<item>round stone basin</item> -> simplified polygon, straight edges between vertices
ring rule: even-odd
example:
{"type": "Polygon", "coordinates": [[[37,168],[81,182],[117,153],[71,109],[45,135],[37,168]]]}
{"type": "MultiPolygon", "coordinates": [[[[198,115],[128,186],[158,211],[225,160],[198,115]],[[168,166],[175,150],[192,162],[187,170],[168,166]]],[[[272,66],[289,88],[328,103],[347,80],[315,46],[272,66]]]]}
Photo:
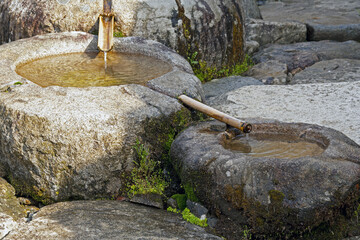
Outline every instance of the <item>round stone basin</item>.
{"type": "Polygon", "coordinates": [[[75,53],[56,55],[33,60],[29,62],[24,63],[17,66],[16,71],[18,74],[43,87],[51,86],[72,87],[79,87],[102,86],[104,87],[128,84],[138,84],[145,85],[149,80],[157,78],[171,71],[172,69],[171,65],[159,59],[140,54],[122,53],[111,51],[106,54],[106,63],[103,52],[95,52],[75,53]]]}
{"type": "Polygon", "coordinates": [[[97,36],[80,32],[41,35],[1,45],[0,52],[0,167],[5,170],[5,175],[17,189],[21,195],[31,196],[46,203],[63,200],[78,199],[108,198],[119,195],[121,187],[127,184],[123,174],[132,170],[136,157],[133,147],[138,140],[150,149],[155,156],[161,156],[170,132],[179,127],[180,122],[185,123],[191,121],[191,113],[175,98],[183,93],[202,101],[203,94],[200,80],[194,76],[191,67],[188,62],[174,51],[157,42],[134,37],[114,39],[114,46],[108,57],[107,68],[104,68],[103,55],[97,51],[97,36]],[[61,74],[73,71],[56,63],[58,57],[64,57],[70,66],[80,64],[76,56],[85,57],[85,65],[90,61],[97,61],[98,65],[82,72],[91,77],[82,75],[77,78],[78,70],[62,83],[55,79],[61,74]],[[120,72],[121,76],[127,75],[127,81],[109,79],[98,82],[97,73],[103,74],[107,71],[120,72]],[[21,72],[21,68],[39,61],[45,62],[36,67],[29,66],[29,74],[22,76],[15,71],[21,72]],[[139,57],[151,65],[163,70],[153,72],[152,68],[147,68],[139,57]],[[126,59],[122,67],[112,65],[115,61],[121,62],[126,59]],[[40,77],[45,72],[49,73],[44,77],[40,77]]]}
{"type": "Polygon", "coordinates": [[[242,135],[237,129],[226,129],[225,124],[213,121],[200,123],[190,127],[177,136],[171,147],[171,159],[183,183],[192,186],[198,199],[222,219],[219,230],[228,229],[227,233],[236,234],[226,236],[226,231],[222,233],[227,237],[236,236],[244,236],[239,225],[249,225],[253,232],[262,238],[278,232],[290,238],[297,239],[294,233],[301,233],[313,229],[327,221],[333,221],[346,211],[350,212],[358,206],[360,173],[360,146],[343,134],[332,129],[316,125],[297,123],[285,123],[271,120],[249,119],[248,122],[252,124],[253,130],[248,136],[242,135]]]}

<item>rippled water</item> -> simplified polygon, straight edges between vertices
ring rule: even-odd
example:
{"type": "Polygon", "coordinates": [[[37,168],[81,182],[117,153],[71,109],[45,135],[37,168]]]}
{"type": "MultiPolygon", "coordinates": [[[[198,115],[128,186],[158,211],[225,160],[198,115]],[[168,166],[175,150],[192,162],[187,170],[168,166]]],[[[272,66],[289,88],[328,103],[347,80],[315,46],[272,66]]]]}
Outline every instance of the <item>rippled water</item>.
{"type": "Polygon", "coordinates": [[[297,139],[291,137],[281,136],[271,135],[273,136],[251,136],[251,133],[248,137],[240,136],[230,140],[225,140],[223,143],[224,148],[234,151],[241,152],[253,157],[265,157],[287,159],[291,159],[308,156],[314,156],[322,154],[324,150],[318,144],[297,139]]]}
{"type": "Polygon", "coordinates": [[[128,84],[140,84],[144,85],[147,81],[161,76],[168,72],[172,69],[171,65],[158,59],[142,55],[136,54],[119,53],[111,51],[107,53],[106,64],[104,60],[104,54],[101,52],[73,53],[50,56],[34,60],[17,66],[16,72],[27,79],[43,87],[51,86],[74,87],[105,86],[110,86],[128,84]]]}

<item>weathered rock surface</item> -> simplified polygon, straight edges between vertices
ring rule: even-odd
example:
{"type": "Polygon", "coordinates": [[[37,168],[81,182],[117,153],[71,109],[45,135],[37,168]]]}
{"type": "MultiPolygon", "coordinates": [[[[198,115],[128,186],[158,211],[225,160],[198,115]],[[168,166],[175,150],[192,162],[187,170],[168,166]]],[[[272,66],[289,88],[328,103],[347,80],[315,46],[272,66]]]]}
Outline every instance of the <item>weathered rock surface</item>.
{"type": "Polygon", "coordinates": [[[1,239],[11,231],[15,229],[18,225],[21,220],[25,217],[25,210],[21,207],[19,202],[15,196],[15,189],[8,183],[4,179],[0,178],[0,237],[1,239]]]}
{"type": "Polygon", "coordinates": [[[146,207],[126,202],[108,201],[76,201],[59,203],[42,208],[38,213],[34,215],[33,219],[30,223],[22,225],[7,236],[5,240],[16,239],[93,239],[184,239],[221,239],[221,238],[207,233],[201,227],[188,223],[182,219],[181,215],[176,214],[153,208],[146,207]]]}
{"type": "Polygon", "coordinates": [[[203,85],[205,96],[206,101],[209,102],[221,95],[234,90],[245,86],[254,85],[262,85],[262,83],[256,79],[250,77],[232,76],[228,77],[219,79],[215,79],[211,81],[204,84],[203,85]]]}
{"type": "Polygon", "coordinates": [[[241,88],[220,96],[218,100],[213,100],[218,104],[212,106],[237,118],[263,118],[274,119],[286,122],[301,122],[321,125],[335,129],[343,133],[359,144],[360,144],[360,132],[356,130],[360,128],[360,82],[354,82],[350,83],[344,82],[339,83],[307,84],[283,86],[250,86],[241,88]]]}
{"type": "Polygon", "coordinates": [[[360,43],[355,41],[338,42],[330,41],[321,41],[317,42],[309,42],[281,45],[276,44],[268,47],[256,53],[253,58],[256,63],[266,62],[270,60],[276,60],[283,63],[287,64],[289,72],[299,68],[303,69],[316,63],[320,61],[336,59],[342,58],[353,59],[360,59],[360,55],[358,54],[360,51],[360,43]]]}
{"type": "Polygon", "coordinates": [[[313,24],[309,24],[307,25],[308,29],[308,34],[307,36],[308,40],[313,41],[329,40],[342,41],[354,40],[360,42],[360,22],[359,24],[337,25],[330,25],[332,26],[313,24]]]}
{"type": "MultiPolygon", "coordinates": [[[[16,189],[22,194],[44,202],[73,198],[95,198],[116,196],[124,182],[121,176],[123,172],[131,170],[135,154],[133,148],[137,138],[154,153],[154,157],[161,155],[164,150],[164,144],[167,140],[169,131],[190,120],[190,113],[175,99],[140,85],[127,85],[107,87],[67,88],[54,86],[43,88],[17,75],[15,71],[16,65],[33,58],[62,53],[90,51],[96,50],[96,37],[86,33],[73,32],[38,36],[28,39],[21,40],[0,46],[0,91],[0,161],[6,168],[7,176],[16,189]],[[13,84],[20,81],[21,85],[13,84]]],[[[187,61],[163,45],[153,41],[136,38],[122,38],[115,40],[113,51],[140,53],[158,58],[171,64],[173,69],[170,73],[187,76],[192,71],[187,61]]],[[[194,98],[201,99],[201,93],[195,89],[200,86],[198,79],[193,78],[185,88],[182,79],[178,77],[179,89],[172,91],[192,93],[194,98]]],[[[162,82],[153,84],[167,93],[167,86],[161,86],[162,82]]]]}
{"type": "Polygon", "coordinates": [[[246,41],[256,41],[262,46],[269,44],[277,43],[278,44],[286,44],[306,41],[307,31],[306,25],[301,23],[295,22],[272,22],[252,19],[246,23],[245,27],[246,31],[246,41]]]}
{"type": "MultiPolygon", "coordinates": [[[[127,1],[113,0],[113,11],[116,17],[116,31],[120,31],[127,36],[137,36],[158,41],[178,51],[182,55],[186,57],[197,50],[200,58],[209,64],[219,66],[233,63],[242,60],[244,45],[244,19],[246,15],[256,18],[260,14],[254,0],[218,1],[214,0],[208,1],[198,0],[194,1],[182,0],[165,1],[157,0],[131,0],[127,1]],[[249,7],[245,12],[244,6],[249,7]]],[[[102,10],[102,1],[88,0],[83,1],[65,0],[39,0],[33,1],[21,0],[17,1],[3,0],[0,4],[0,43],[2,43],[45,33],[73,31],[97,32],[97,19],[102,10]]]]}
{"type": "Polygon", "coordinates": [[[324,148],[323,154],[291,159],[283,159],[267,157],[252,157],[243,153],[226,149],[222,146],[221,142],[226,141],[226,134],[222,132],[217,132],[212,129],[211,122],[202,123],[191,127],[181,133],[174,142],[171,149],[171,154],[173,163],[184,183],[193,185],[196,195],[203,204],[218,215],[232,219],[229,225],[235,225],[234,232],[229,232],[224,236],[230,239],[239,239],[244,234],[239,225],[246,224],[251,226],[252,231],[260,236],[274,236],[278,239],[286,235],[291,238],[292,234],[307,231],[342,214],[342,206],[357,207],[357,200],[360,193],[355,183],[359,182],[360,172],[360,146],[338,131],[316,125],[302,124],[289,124],[278,122],[252,119],[253,130],[250,136],[261,135],[271,138],[279,134],[317,143],[324,148]]]}
{"type": "Polygon", "coordinates": [[[360,10],[360,2],[358,1],[317,0],[315,1],[310,0],[290,0],[292,1],[276,2],[266,4],[260,7],[264,20],[273,21],[279,21],[283,22],[294,21],[305,23],[308,27],[309,32],[308,36],[308,40],[313,40],[317,41],[322,40],[333,40],[340,41],[355,40],[360,41],[360,36],[359,32],[360,26],[360,15],[358,11],[360,10]]]}
{"type": "Polygon", "coordinates": [[[292,0],[288,1],[279,1],[266,4],[260,7],[261,12],[265,20],[274,21],[287,21],[310,22],[315,24],[328,25],[332,25],[349,24],[360,23],[360,17],[357,11],[360,7],[360,3],[357,1],[347,0],[343,1],[331,0],[292,0]]]}
{"type": "Polygon", "coordinates": [[[307,68],[295,75],[293,79],[291,80],[290,84],[318,83],[345,82],[349,82],[360,81],[360,60],[348,59],[334,59],[332,60],[319,62],[307,68]]]}
{"type": "Polygon", "coordinates": [[[279,22],[295,21],[305,23],[308,27],[308,40],[314,41],[327,40],[343,41],[352,40],[360,41],[360,36],[359,32],[360,26],[360,15],[359,13],[360,5],[359,1],[347,1],[325,0],[320,0],[314,1],[308,0],[304,1],[300,0],[293,0],[289,1],[268,3],[260,7],[262,15],[266,21],[281,21],[279,22]]]}
{"type": "Polygon", "coordinates": [[[260,44],[258,42],[254,41],[246,41],[245,44],[245,53],[250,56],[251,56],[256,52],[259,50],[260,46],[260,44]]]}
{"type": "Polygon", "coordinates": [[[289,73],[288,69],[286,64],[279,62],[275,60],[271,60],[266,62],[260,63],[254,66],[245,73],[246,76],[250,76],[259,80],[265,84],[268,85],[278,84],[276,85],[286,84],[290,81],[292,76],[289,73]]]}
{"type": "Polygon", "coordinates": [[[245,12],[245,18],[262,19],[261,13],[256,0],[242,0],[243,3],[241,4],[244,6],[243,8],[245,12]]]}

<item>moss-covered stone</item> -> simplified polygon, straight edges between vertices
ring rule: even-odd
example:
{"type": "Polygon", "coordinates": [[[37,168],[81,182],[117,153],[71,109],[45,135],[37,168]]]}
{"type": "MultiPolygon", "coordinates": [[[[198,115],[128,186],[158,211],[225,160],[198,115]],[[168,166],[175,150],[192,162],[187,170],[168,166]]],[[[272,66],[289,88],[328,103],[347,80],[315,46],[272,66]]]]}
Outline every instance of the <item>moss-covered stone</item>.
{"type": "Polygon", "coordinates": [[[0,212],[11,217],[16,221],[26,216],[26,212],[24,208],[22,208],[19,202],[15,196],[15,189],[8,183],[2,178],[0,178],[0,212]]]}

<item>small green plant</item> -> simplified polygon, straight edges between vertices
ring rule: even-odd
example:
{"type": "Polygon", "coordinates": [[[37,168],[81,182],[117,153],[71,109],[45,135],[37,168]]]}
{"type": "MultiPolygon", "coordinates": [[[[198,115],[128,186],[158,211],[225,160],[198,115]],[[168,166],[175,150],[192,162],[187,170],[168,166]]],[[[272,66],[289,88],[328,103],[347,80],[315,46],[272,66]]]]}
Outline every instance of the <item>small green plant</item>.
{"type": "Polygon", "coordinates": [[[243,238],[241,239],[246,240],[251,240],[252,238],[250,230],[246,227],[248,226],[245,226],[245,229],[243,231],[243,238]]]}
{"type": "Polygon", "coordinates": [[[193,224],[195,224],[202,227],[206,227],[208,226],[207,222],[207,218],[203,219],[201,219],[197,217],[193,214],[192,214],[188,208],[185,208],[182,212],[179,210],[175,209],[171,207],[169,207],[168,206],[167,211],[175,213],[181,213],[184,220],[185,220],[193,224]]]}
{"type": "Polygon", "coordinates": [[[207,222],[207,218],[203,219],[201,219],[197,217],[193,214],[192,214],[188,208],[185,208],[182,212],[183,219],[193,224],[195,224],[202,227],[206,227],[208,226],[207,222]]]}
{"type": "Polygon", "coordinates": [[[185,191],[185,193],[187,197],[187,199],[188,199],[193,202],[199,202],[199,201],[194,192],[194,188],[189,184],[185,184],[183,187],[185,191]]]}
{"type": "Polygon", "coordinates": [[[138,160],[134,161],[135,165],[131,172],[130,177],[130,184],[128,185],[129,189],[128,194],[130,198],[137,194],[141,194],[154,193],[158,194],[163,195],[164,191],[168,184],[165,180],[162,171],[159,167],[160,162],[152,160],[149,156],[149,150],[142,144],[137,140],[134,148],[137,154],[138,160]]]}
{"type": "Polygon", "coordinates": [[[360,208],[360,203],[357,207],[358,208],[354,211],[354,215],[356,218],[357,225],[359,222],[360,208]]]}
{"type": "Polygon", "coordinates": [[[168,212],[176,213],[178,213],[176,214],[181,213],[181,210],[175,209],[177,208],[172,208],[170,205],[167,209],[168,212]]]}
{"type": "Polygon", "coordinates": [[[116,37],[125,37],[125,36],[121,31],[117,31],[115,32],[114,32],[113,36],[116,37]]]}
{"type": "Polygon", "coordinates": [[[226,77],[236,75],[240,75],[242,74],[251,68],[254,64],[252,61],[250,56],[246,55],[244,61],[241,63],[228,67],[224,67],[220,69],[219,69],[215,67],[208,67],[206,62],[201,60],[199,60],[199,56],[198,52],[193,52],[195,53],[190,54],[188,58],[188,61],[193,69],[194,73],[202,82],[206,82],[216,78],[226,77]]]}
{"type": "Polygon", "coordinates": [[[184,210],[186,208],[186,204],[187,198],[186,194],[176,194],[170,197],[174,199],[177,201],[178,208],[181,210],[184,210]]]}

